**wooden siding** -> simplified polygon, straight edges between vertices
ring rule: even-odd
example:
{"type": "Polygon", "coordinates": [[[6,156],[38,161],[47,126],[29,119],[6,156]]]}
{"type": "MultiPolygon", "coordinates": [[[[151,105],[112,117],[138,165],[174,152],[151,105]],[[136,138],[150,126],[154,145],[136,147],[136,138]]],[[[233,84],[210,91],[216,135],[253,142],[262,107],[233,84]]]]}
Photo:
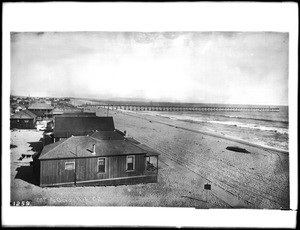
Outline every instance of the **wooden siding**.
{"type": "Polygon", "coordinates": [[[11,119],[10,122],[10,127],[11,129],[15,128],[20,129],[35,129],[35,124],[34,119],[11,119]],[[25,120],[29,121],[26,124],[25,120]]]}
{"type": "MultiPolygon", "coordinates": [[[[45,186],[59,184],[63,185],[64,183],[69,184],[75,184],[75,171],[76,173],[76,183],[80,184],[83,183],[88,183],[87,181],[99,181],[103,180],[103,183],[98,184],[114,184],[120,180],[124,182],[127,181],[136,182],[144,179],[135,180],[134,177],[137,177],[145,175],[145,168],[146,158],[144,153],[140,155],[135,155],[135,160],[134,162],[135,166],[133,171],[126,171],[126,155],[122,156],[110,156],[105,157],[105,173],[98,173],[98,159],[103,157],[82,158],[72,159],[62,159],[46,160],[42,160],[40,165],[41,169],[40,176],[40,185],[45,186]],[[65,162],[75,162],[75,170],[65,170],[65,162]],[[124,179],[132,177],[133,176],[133,180],[124,179]],[[116,181],[114,182],[110,182],[110,179],[116,181]]],[[[147,183],[147,180],[145,176],[145,183],[147,183]]]]}
{"type": "Polygon", "coordinates": [[[132,176],[143,175],[145,170],[145,164],[146,160],[145,155],[135,155],[135,162],[134,160],[135,166],[135,170],[131,171],[126,171],[126,156],[117,156],[109,157],[109,178],[129,177],[132,176]]]}
{"type": "Polygon", "coordinates": [[[106,170],[105,173],[98,173],[98,157],[96,158],[81,158],[76,160],[77,166],[76,172],[77,171],[76,176],[77,174],[76,180],[79,181],[93,180],[106,179],[108,174],[108,158],[104,158],[106,159],[105,161],[106,167],[105,165],[106,170]]]}
{"type": "Polygon", "coordinates": [[[60,160],[47,160],[41,161],[41,170],[40,175],[41,173],[41,179],[40,184],[43,185],[47,185],[63,183],[74,183],[75,179],[75,170],[65,170],[65,163],[68,162],[74,162],[74,159],[62,159],[60,160]]]}
{"type": "Polygon", "coordinates": [[[91,158],[85,158],[77,159],[77,176],[76,180],[79,181],[94,180],[105,179],[109,179],[123,177],[128,177],[132,176],[143,175],[145,170],[145,155],[135,155],[135,171],[126,172],[126,156],[115,156],[105,157],[105,173],[98,173],[98,161],[99,157],[91,158]]]}

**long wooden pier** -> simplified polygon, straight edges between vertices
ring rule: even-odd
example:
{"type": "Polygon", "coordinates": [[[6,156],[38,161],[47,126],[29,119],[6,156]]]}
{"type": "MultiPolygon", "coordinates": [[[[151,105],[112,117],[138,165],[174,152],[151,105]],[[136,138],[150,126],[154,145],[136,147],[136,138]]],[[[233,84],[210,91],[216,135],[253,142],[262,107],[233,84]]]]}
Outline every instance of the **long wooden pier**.
{"type": "Polygon", "coordinates": [[[140,111],[232,111],[241,112],[245,111],[264,112],[277,112],[281,110],[277,107],[233,107],[235,106],[230,107],[206,106],[208,107],[202,106],[159,106],[137,105],[119,105],[99,104],[91,104],[85,106],[89,107],[93,107],[106,109],[113,110],[119,110],[140,111]]]}

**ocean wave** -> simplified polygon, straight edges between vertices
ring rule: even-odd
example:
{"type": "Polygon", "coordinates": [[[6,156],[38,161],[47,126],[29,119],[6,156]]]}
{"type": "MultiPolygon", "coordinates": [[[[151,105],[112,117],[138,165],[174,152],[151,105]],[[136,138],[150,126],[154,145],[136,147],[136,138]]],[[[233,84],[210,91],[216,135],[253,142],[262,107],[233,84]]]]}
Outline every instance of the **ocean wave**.
{"type": "Polygon", "coordinates": [[[227,125],[243,128],[247,128],[259,130],[266,131],[271,131],[276,132],[282,134],[288,134],[288,129],[273,127],[264,126],[260,125],[252,124],[246,124],[237,122],[223,121],[208,121],[206,122],[211,123],[227,125]]]}
{"type": "Polygon", "coordinates": [[[279,120],[267,119],[259,118],[243,117],[239,116],[225,115],[218,115],[220,114],[216,115],[219,116],[229,118],[243,119],[252,120],[262,121],[269,122],[278,122],[288,124],[289,122],[290,121],[283,120],[279,120]]]}
{"type": "MultiPolygon", "coordinates": [[[[269,131],[275,132],[281,134],[289,134],[288,129],[276,127],[260,125],[256,124],[248,124],[236,121],[227,121],[209,120],[207,120],[212,118],[210,117],[194,117],[186,115],[165,114],[162,114],[158,112],[154,112],[150,111],[152,112],[144,112],[144,114],[152,115],[167,118],[172,120],[176,120],[195,123],[205,123],[218,124],[232,126],[241,128],[254,129],[254,130],[269,131]]],[[[232,118],[239,118],[241,117],[237,117],[228,115],[232,118]]],[[[257,120],[252,118],[251,118],[253,120],[257,120]]],[[[264,120],[262,119],[257,119],[260,120],[264,120]]],[[[226,116],[228,116],[227,115],[223,115],[226,116]]]]}
{"type": "Polygon", "coordinates": [[[168,118],[175,120],[179,120],[188,122],[205,123],[211,123],[224,125],[233,126],[237,127],[242,128],[254,129],[264,131],[271,131],[276,132],[282,134],[288,134],[288,129],[282,128],[265,126],[261,125],[253,124],[247,124],[239,122],[233,121],[217,121],[207,120],[199,118],[187,116],[179,116],[173,115],[175,116],[169,115],[158,115],[160,116],[168,118]]]}
{"type": "Polygon", "coordinates": [[[218,118],[216,117],[220,117],[231,118],[245,120],[251,120],[267,122],[276,122],[285,124],[289,124],[289,121],[285,120],[269,119],[263,118],[245,117],[238,116],[232,115],[215,114],[211,114],[211,116],[205,116],[201,117],[201,119],[197,117],[185,115],[180,115],[166,114],[162,114],[158,112],[150,112],[149,115],[154,115],[168,118],[173,119],[177,119],[183,120],[181,119],[189,120],[193,120],[201,122],[204,122],[212,118],[210,117],[212,116],[218,118]]]}

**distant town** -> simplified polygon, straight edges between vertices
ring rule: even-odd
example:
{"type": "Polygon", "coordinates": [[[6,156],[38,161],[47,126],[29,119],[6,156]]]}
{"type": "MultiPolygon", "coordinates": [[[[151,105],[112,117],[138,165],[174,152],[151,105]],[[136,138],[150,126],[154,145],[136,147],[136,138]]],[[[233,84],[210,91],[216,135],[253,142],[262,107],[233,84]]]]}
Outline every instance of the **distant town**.
{"type": "Polygon", "coordinates": [[[34,105],[35,107],[38,102],[41,106],[44,105],[41,109],[48,107],[54,109],[54,108],[59,109],[75,108],[70,102],[70,98],[63,98],[43,97],[33,97],[27,96],[29,97],[11,95],[10,98],[10,108],[11,114],[13,114],[19,112],[19,111],[29,109],[31,105],[36,104],[34,105]]]}

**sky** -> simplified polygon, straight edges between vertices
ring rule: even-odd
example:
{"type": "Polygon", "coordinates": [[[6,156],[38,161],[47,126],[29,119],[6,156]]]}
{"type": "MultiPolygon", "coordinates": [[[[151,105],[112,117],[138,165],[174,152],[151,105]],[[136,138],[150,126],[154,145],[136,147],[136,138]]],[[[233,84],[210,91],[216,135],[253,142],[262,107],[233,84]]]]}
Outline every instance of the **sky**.
{"type": "Polygon", "coordinates": [[[135,99],[139,100],[173,102],[245,104],[278,105],[288,105],[288,48],[289,38],[288,33],[256,32],[31,32],[11,33],[11,94],[23,96],[92,98],[102,100],[135,99]]]}

